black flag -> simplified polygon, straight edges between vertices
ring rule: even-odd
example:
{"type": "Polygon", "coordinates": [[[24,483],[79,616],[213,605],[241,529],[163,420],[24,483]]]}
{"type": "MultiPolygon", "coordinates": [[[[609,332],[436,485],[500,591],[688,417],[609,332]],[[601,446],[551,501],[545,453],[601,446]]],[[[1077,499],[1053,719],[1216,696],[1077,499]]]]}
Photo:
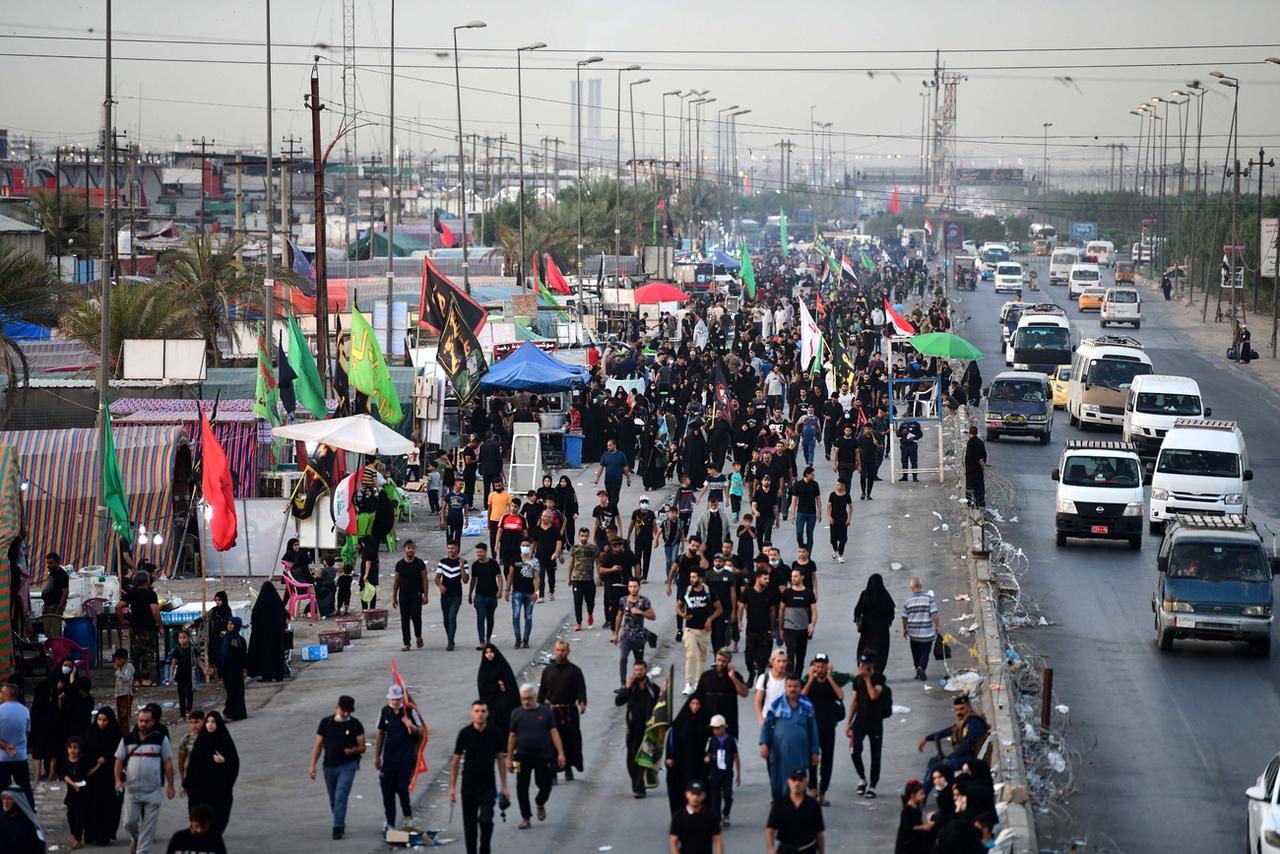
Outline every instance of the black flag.
{"type": "Polygon", "coordinates": [[[277,386],[282,405],[286,413],[292,414],[297,409],[297,402],[293,384],[297,376],[289,362],[281,339],[278,345],[279,360],[277,386]]]}

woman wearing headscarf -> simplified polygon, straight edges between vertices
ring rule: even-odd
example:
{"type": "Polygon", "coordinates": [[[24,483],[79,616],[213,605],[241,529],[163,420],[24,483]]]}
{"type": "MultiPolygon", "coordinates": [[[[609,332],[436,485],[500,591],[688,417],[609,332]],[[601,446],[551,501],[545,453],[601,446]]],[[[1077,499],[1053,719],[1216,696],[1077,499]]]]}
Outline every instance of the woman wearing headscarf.
{"type": "Polygon", "coordinates": [[[937,810],[928,818],[935,825],[935,830],[939,830],[948,823],[955,819],[956,809],[952,792],[952,784],[954,776],[951,770],[943,765],[934,769],[927,784],[937,791],[937,810]]]}
{"type": "Polygon", "coordinates": [[[206,714],[203,727],[192,748],[182,785],[187,794],[190,806],[205,804],[213,808],[215,815],[214,829],[220,837],[227,827],[232,807],[234,785],[239,773],[239,759],[235,744],[220,714],[214,710],[206,714]]]}
{"type": "Polygon", "coordinates": [[[570,480],[567,476],[562,475],[555,489],[555,500],[556,508],[565,519],[564,532],[564,539],[567,546],[572,546],[576,531],[575,521],[579,508],[576,492],[570,480]]]}
{"type": "Polygon", "coordinates": [[[12,785],[0,792],[0,850],[8,854],[45,854],[45,834],[32,806],[28,801],[24,792],[17,785],[12,785]]]}
{"type": "Polygon", "coordinates": [[[105,705],[96,712],[93,722],[84,738],[83,755],[87,763],[84,840],[86,844],[106,845],[115,839],[119,828],[123,801],[114,786],[114,762],[116,750],[123,736],[113,708],[105,705]]]}
{"type": "Polygon", "coordinates": [[[55,702],[53,695],[54,681],[46,679],[35,684],[30,711],[30,732],[28,736],[28,754],[35,762],[35,782],[39,783],[43,777],[55,782],[62,748],[58,741],[59,731],[55,702]]]}
{"type": "Polygon", "coordinates": [[[211,658],[210,665],[216,669],[220,666],[220,659],[223,635],[225,635],[232,613],[228,603],[228,597],[226,591],[218,591],[214,596],[214,606],[208,611],[208,622],[209,626],[208,641],[211,658]]]}
{"type": "Polygon", "coordinates": [[[245,686],[247,651],[247,645],[240,633],[242,622],[239,617],[232,617],[222,640],[219,672],[225,689],[226,699],[223,714],[227,721],[241,720],[247,717],[247,710],[245,706],[245,686]]]}
{"type": "Polygon", "coordinates": [[[489,714],[489,722],[502,736],[504,745],[511,713],[520,702],[518,684],[511,666],[495,645],[488,643],[483,646],[481,660],[477,675],[477,697],[486,704],[489,714]]]}
{"type": "Polygon", "coordinates": [[[967,789],[967,814],[972,818],[987,814],[996,815],[994,786],[990,766],[984,761],[974,758],[965,761],[960,774],[955,777],[956,782],[965,782],[967,789]]]}
{"type": "Polygon", "coordinates": [[[877,670],[883,673],[887,662],[890,639],[890,631],[894,617],[895,605],[884,585],[882,575],[874,572],[869,578],[866,586],[859,598],[854,611],[855,624],[859,632],[859,638],[857,650],[859,657],[866,648],[874,651],[877,670]]]}
{"type": "Polygon", "coordinates": [[[707,767],[704,761],[706,744],[709,736],[709,716],[704,713],[701,698],[696,695],[689,696],[667,732],[665,756],[667,789],[670,807],[673,812],[682,808],[685,803],[685,793],[688,782],[694,779],[705,780],[707,776],[707,767]]]}
{"type": "Polygon", "coordinates": [[[92,689],[89,676],[77,666],[75,660],[68,656],[60,661],[52,694],[56,710],[58,725],[58,740],[59,750],[73,736],[83,737],[88,728],[90,715],[93,708],[92,689]]]}
{"type": "Polygon", "coordinates": [[[287,543],[281,562],[285,569],[292,571],[292,569],[297,563],[299,559],[300,545],[300,540],[297,538],[290,538],[287,543]]]}
{"type": "Polygon", "coordinates": [[[267,581],[262,584],[252,611],[251,625],[252,631],[249,643],[245,669],[249,676],[257,677],[263,681],[281,681],[286,677],[285,660],[285,636],[287,624],[287,615],[283,601],[272,582],[267,581]]]}

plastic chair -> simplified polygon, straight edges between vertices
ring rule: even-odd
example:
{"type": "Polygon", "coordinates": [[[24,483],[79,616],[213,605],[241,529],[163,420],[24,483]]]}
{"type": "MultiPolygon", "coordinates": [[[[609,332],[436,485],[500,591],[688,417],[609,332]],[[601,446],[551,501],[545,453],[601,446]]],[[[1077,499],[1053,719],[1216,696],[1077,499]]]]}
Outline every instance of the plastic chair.
{"type": "Polygon", "coordinates": [[[67,657],[71,657],[87,674],[90,670],[91,664],[89,651],[68,638],[62,637],[55,637],[46,639],[44,646],[52,662],[56,663],[67,657]]]}
{"type": "Polygon", "coordinates": [[[310,621],[314,621],[319,612],[317,598],[314,591],[314,585],[300,583],[294,580],[287,568],[281,573],[285,585],[287,598],[286,603],[286,609],[293,619],[297,618],[296,610],[299,603],[308,605],[308,613],[310,621]]]}

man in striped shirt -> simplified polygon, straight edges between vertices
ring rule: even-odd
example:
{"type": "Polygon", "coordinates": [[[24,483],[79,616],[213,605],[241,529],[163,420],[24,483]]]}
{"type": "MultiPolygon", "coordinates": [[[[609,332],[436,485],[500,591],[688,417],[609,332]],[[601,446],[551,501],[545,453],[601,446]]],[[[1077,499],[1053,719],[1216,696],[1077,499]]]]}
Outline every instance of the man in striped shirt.
{"type": "Polygon", "coordinates": [[[922,681],[927,679],[926,673],[930,652],[935,639],[940,631],[940,620],[937,604],[931,592],[924,591],[921,579],[913,576],[910,582],[911,594],[902,604],[902,624],[904,636],[909,640],[915,669],[915,678],[922,681]]]}
{"type": "Polygon", "coordinates": [[[447,555],[438,562],[435,573],[435,581],[440,595],[442,612],[447,639],[447,651],[453,651],[455,647],[455,637],[457,626],[457,617],[463,598],[463,588],[470,580],[464,560],[459,557],[459,542],[452,541],[447,544],[447,555]]]}

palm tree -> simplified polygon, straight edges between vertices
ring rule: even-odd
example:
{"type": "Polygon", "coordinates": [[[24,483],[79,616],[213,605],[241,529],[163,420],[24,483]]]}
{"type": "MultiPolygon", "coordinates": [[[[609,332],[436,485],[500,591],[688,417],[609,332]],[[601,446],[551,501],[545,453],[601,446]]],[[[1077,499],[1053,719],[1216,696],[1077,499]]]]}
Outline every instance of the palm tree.
{"type": "MultiPolygon", "coordinates": [[[[24,323],[49,328],[54,327],[64,306],[65,286],[42,258],[12,247],[0,247],[0,317],[7,323],[24,323]]],[[[4,326],[0,324],[0,360],[7,377],[7,392],[2,420],[6,420],[20,380],[24,385],[29,378],[29,367],[26,356],[4,326]]]]}
{"type": "MultiPolygon", "coordinates": [[[[199,334],[199,325],[184,293],[162,287],[153,282],[127,278],[112,286],[110,305],[110,338],[108,353],[110,375],[119,376],[122,360],[123,342],[127,339],[191,338],[199,334]]],[[[80,341],[101,357],[101,305],[97,296],[77,298],[63,317],[62,328],[67,335],[80,341]]]]}
{"type": "Polygon", "coordinates": [[[260,294],[259,284],[238,256],[246,242],[244,236],[235,236],[215,247],[207,237],[191,236],[183,247],[172,252],[165,260],[160,271],[160,286],[174,289],[183,296],[196,323],[196,334],[204,337],[211,364],[217,367],[221,361],[221,354],[217,344],[219,338],[231,336],[230,307],[234,304],[257,304],[260,294]]]}

